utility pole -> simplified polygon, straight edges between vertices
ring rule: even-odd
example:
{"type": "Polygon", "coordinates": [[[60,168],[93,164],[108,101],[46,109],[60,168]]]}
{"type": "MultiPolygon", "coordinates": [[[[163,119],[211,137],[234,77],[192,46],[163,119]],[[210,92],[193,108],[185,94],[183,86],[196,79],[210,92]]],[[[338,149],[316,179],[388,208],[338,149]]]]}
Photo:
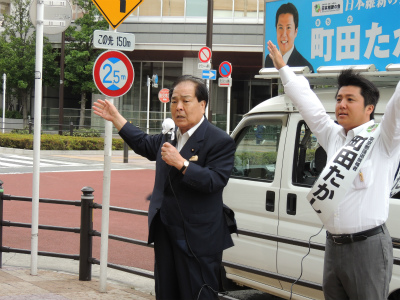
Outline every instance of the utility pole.
{"type": "MultiPolygon", "coordinates": [[[[206,46],[210,48],[212,51],[212,45],[213,25],[213,0],[208,0],[207,24],[206,41],[206,46]]],[[[213,80],[209,80],[209,91],[208,112],[208,119],[211,123],[212,121],[212,111],[211,107],[212,97],[212,89],[213,83],[212,85],[213,80]]],[[[211,70],[212,68],[212,60],[210,60],[211,66],[211,70]]]]}

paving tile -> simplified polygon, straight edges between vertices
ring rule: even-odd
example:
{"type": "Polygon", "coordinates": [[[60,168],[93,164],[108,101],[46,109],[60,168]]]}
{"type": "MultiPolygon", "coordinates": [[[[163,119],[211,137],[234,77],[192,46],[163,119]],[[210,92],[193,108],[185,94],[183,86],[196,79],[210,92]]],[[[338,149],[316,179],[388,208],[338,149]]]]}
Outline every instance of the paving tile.
{"type": "Polygon", "coordinates": [[[22,295],[8,296],[4,296],[0,297],[0,300],[69,300],[69,298],[65,298],[65,297],[61,295],[52,294],[48,294],[36,295],[31,294],[27,295],[22,295]]]}
{"type": "Polygon", "coordinates": [[[48,293],[46,290],[39,287],[28,282],[20,281],[14,281],[16,282],[12,282],[0,283],[0,296],[16,295],[33,294],[44,294],[48,293]]]}

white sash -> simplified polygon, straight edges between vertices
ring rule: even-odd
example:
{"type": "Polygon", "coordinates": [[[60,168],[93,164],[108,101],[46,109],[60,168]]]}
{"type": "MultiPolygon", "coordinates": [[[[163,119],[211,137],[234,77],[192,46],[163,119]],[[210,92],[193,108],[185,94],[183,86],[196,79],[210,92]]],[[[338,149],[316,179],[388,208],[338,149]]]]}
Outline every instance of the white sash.
{"type": "Polygon", "coordinates": [[[390,198],[391,197],[392,197],[400,191],[400,170],[399,170],[396,177],[394,181],[394,184],[391,190],[390,198]]]}
{"type": "Polygon", "coordinates": [[[308,200],[317,213],[323,224],[332,217],[338,206],[354,180],[355,176],[359,176],[362,180],[362,175],[359,170],[360,170],[365,158],[373,147],[380,132],[380,127],[378,123],[370,126],[357,135],[348,143],[336,152],[333,157],[326,166],[313,186],[307,197],[308,200]]]}

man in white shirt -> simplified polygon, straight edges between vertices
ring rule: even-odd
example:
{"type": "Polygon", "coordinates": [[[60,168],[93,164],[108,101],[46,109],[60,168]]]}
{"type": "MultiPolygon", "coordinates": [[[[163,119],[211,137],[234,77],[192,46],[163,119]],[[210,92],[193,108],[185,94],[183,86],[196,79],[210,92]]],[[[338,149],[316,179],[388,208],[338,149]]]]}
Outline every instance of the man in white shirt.
{"type": "MultiPolygon", "coordinates": [[[[387,299],[393,264],[393,256],[392,241],[385,225],[389,210],[389,196],[397,166],[400,149],[400,82],[388,104],[380,126],[380,133],[371,149],[365,157],[358,176],[351,178],[352,182],[332,214],[324,223],[327,230],[327,235],[324,268],[323,289],[326,300],[340,299],[381,300],[387,299]]],[[[338,80],[337,102],[335,112],[338,125],[328,115],[304,76],[297,76],[286,66],[281,54],[270,40],[268,44],[269,55],[280,74],[286,93],[291,99],[327,154],[328,161],[356,136],[362,134],[369,126],[374,125],[373,114],[379,98],[379,90],[369,81],[350,70],[343,71],[338,80]]]]}

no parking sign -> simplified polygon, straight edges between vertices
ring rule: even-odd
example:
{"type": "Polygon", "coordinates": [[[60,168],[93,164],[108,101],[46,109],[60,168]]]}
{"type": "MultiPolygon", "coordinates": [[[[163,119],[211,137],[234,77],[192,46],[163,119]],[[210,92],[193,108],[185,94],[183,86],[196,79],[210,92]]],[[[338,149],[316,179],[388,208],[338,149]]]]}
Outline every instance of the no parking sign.
{"type": "Polygon", "coordinates": [[[93,78],[97,88],[105,95],[111,97],[120,97],[129,91],[133,83],[134,77],[134,70],[131,62],[127,56],[121,52],[117,51],[106,51],[97,57],[93,70],[93,78]]]}

